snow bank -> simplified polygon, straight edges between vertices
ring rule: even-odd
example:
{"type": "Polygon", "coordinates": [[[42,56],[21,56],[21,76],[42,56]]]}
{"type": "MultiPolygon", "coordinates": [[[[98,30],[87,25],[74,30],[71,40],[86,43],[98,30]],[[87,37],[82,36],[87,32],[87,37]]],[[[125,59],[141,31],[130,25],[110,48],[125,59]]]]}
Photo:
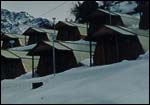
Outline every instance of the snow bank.
{"type": "Polygon", "coordinates": [[[148,104],[149,102],[149,52],[148,52],[144,55],[140,56],[138,60],[129,61],[125,60],[119,63],[103,66],[87,67],[80,67],[71,69],[62,73],[57,74],[55,77],[52,75],[44,77],[31,79],[21,79],[9,80],[5,80],[1,82],[1,100],[3,105],[4,103],[11,104],[35,104],[33,103],[40,104],[56,104],[54,103],[61,104],[72,104],[70,103],[77,104],[79,103],[84,104],[148,104]],[[41,81],[45,84],[41,87],[37,89],[33,90],[31,88],[31,84],[34,82],[41,82],[41,81]]]}
{"type": "MultiPolygon", "coordinates": [[[[90,66],[90,58],[84,60],[83,59],[80,63],[85,66],[90,66]]],[[[92,58],[92,62],[93,64],[93,60],[92,58]]]]}

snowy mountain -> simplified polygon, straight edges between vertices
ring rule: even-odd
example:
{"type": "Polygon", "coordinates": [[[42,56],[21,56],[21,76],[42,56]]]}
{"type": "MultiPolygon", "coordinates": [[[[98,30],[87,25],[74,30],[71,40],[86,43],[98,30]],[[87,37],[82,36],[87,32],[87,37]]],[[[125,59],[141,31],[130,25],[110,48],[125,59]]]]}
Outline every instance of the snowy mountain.
{"type": "Polygon", "coordinates": [[[56,76],[51,75],[39,78],[33,78],[30,72],[15,79],[7,80],[3,80],[1,83],[1,98],[2,104],[149,104],[149,52],[145,53],[147,54],[142,55],[136,60],[129,61],[125,60],[121,62],[109,65],[91,67],[85,66],[71,69],[67,71],[60,73],[56,74],[56,76]],[[43,82],[43,86],[33,90],[31,84],[36,82],[43,82]]]}
{"type": "Polygon", "coordinates": [[[108,9],[109,11],[121,13],[128,14],[132,14],[136,13],[134,9],[138,6],[137,5],[136,1],[99,1],[99,5],[103,6],[103,5],[107,6],[103,9],[108,9]]]}
{"type": "Polygon", "coordinates": [[[37,27],[48,28],[52,26],[52,22],[46,19],[42,18],[35,18],[26,12],[12,12],[8,10],[4,9],[1,9],[1,31],[4,32],[9,33],[13,33],[20,34],[27,29],[27,28],[32,26],[33,27],[37,27]]]}

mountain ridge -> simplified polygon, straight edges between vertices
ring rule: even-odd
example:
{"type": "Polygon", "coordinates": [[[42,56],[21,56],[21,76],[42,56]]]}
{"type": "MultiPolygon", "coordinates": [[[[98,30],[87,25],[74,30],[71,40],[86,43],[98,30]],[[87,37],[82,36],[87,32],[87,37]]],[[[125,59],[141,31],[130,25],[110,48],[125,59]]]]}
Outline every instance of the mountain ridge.
{"type": "Polygon", "coordinates": [[[31,15],[28,13],[23,11],[19,12],[10,11],[6,9],[3,9],[2,7],[1,12],[1,32],[15,34],[22,34],[27,28],[32,27],[50,28],[51,28],[53,24],[52,21],[47,20],[49,19],[43,18],[36,18],[31,15]]]}

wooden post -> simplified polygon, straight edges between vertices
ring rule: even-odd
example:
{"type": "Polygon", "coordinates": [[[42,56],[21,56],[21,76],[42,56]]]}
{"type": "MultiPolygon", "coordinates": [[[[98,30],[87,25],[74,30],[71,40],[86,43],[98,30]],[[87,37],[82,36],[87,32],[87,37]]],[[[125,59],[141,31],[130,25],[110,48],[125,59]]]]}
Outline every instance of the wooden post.
{"type": "Polygon", "coordinates": [[[32,56],[32,77],[33,79],[35,75],[34,74],[34,56],[32,56]]]}

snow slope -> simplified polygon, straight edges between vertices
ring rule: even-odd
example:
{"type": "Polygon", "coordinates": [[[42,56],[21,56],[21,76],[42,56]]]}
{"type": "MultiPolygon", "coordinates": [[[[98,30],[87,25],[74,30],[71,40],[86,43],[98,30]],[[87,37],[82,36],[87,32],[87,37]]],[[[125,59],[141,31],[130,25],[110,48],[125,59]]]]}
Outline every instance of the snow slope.
{"type": "Polygon", "coordinates": [[[51,103],[56,104],[54,103],[61,104],[71,104],[69,103],[77,104],[81,103],[82,104],[127,104],[143,104],[148,104],[149,102],[149,52],[148,52],[144,55],[140,56],[137,60],[129,61],[125,60],[119,63],[103,66],[87,67],[80,67],[71,69],[62,73],[57,74],[55,77],[52,75],[44,77],[31,79],[18,79],[20,78],[13,80],[5,80],[1,82],[1,98],[2,104],[6,103],[11,104],[23,104],[21,103],[27,104],[31,103],[42,104],[49,104],[51,103]],[[32,82],[38,82],[36,81],[40,81],[45,82],[43,86],[37,89],[32,90],[31,87],[32,82]]]}

